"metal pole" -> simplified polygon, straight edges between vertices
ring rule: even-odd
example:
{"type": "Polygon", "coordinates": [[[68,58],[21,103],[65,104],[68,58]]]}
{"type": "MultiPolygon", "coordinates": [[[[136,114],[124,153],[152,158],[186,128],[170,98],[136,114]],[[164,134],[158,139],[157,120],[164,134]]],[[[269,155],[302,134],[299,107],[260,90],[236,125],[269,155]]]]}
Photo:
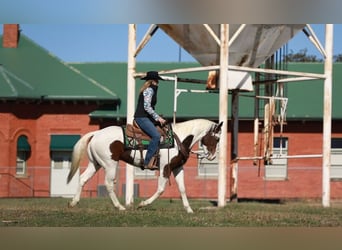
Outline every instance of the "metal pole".
{"type": "Polygon", "coordinates": [[[230,147],[231,155],[231,161],[230,182],[230,199],[231,201],[235,198],[237,197],[237,191],[238,163],[237,159],[238,155],[238,142],[239,120],[238,114],[239,108],[239,90],[234,89],[236,90],[233,90],[231,95],[232,99],[231,104],[231,126],[232,124],[231,133],[231,143],[230,147]]]}
{"type": "MultiPolygon", "coordinates": [[[[258,154],[259,144],[259,100],[260,99],[256,98],[254,100],[255,105],[254,112],[254,154],[255,158],[258,154]]],[[[257,97],[259,95],[260,85],[255,85],[255,91],[257,97]]],[[[260,80],[260,74],[257,73],[256,76],[256,80],[260,80]]],[[[257,161],[255,159],[253,163],[255,165],[257,165],[257,161]]]]}
{"type": "MultiPolygon", "coordinates": [[[[127,75],[127,120],[127,124],[132,124],[133,120],[134,113],[135,107],[135,80],[134,76],[136,65],[136,60],[134,56],[136,47],[136,24],[128,24],[128,52],[127,75]]],[[[125,192],[126,206],[130,206],[133,205],[134,199],[133,201],[134,191],[134,168],[131,164],[126,164],[126,188],[125,192]]]]}
{"type": "Polygon", "coordinates": [[[226,203],[226,196],[227,162],[227,127],[228,127],[227,123],[228,98],[228,70],[229,50],[228,46],[229,38],[229,24],[221,24],[221,33],[220,37],[221,41],[220,46],[220,75],[219,79],[220,83],[219,96],[219,120],[223,122],[221,136],[219,144],[219,158],[218,181],[218,207],[224,207],[226,203]]]}
{"type": "MultiPolygon", "coordinates": [[[[240,66],[230,65],[229,64],[228,69],[233,71],[254,72],[258,72],[268,74],[275,74],[287,76],[293,76],[309,78],[320,79],[325,79],[325,78],[324,74],[320,74],[303,72],[287,71],[283,70],[267,69],[259,68],[255,68],[240,66]]],[[[159,74],[177,74],[191,72],[196,72],[207,71],[218,70],[220,69],[220,65],[214,65],[212,66],[205,66],[186,68],[175,69],[167,70],[163,70],[159,71],[159,74]]],[[[134,75],[139,76],[143,76],[147,73],[142,72],[138,72],[134,75]]],[[[308,79],[303,79],[306,80],[310,80],[308,79]]]]}
{"type": "Polygon", "coordinates": [[[178,95],[180,95],[177,92],[178,88],[178,84],[177,77],[175,77],[174,84],[174,103],[173,118],[173,123],[175,126],[176,120],[177,104],[178,95]]]}
{"type": "Polygon", "coordinates": [[[324,83],[324,103],[323,126],[323,152],[322,181],[322,203],[324,207],[330,207],[330,177],[331,155],[331,129],[332,107],[332,69],[333,47],[333,24],[326,24],[325,37],[326,56],[325,60],[324,69],[324,73],[326,77],[324,83]]]}

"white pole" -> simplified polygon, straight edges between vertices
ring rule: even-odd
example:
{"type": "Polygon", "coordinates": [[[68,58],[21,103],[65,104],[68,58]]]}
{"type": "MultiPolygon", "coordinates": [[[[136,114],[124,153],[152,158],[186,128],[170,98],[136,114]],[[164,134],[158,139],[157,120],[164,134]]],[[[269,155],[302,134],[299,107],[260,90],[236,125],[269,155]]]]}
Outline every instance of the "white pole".
{"type": "Polygon", "coordinates": [[[326,56],[325,60],[324,69],[324,73],[326,77],[324,83],[324,97],[323,132],[323,155],[322,178],[322,205],[325,207],[330,207],[330,177],[331,155],[331,129],[332,107],[332,68],[333,46],[333,24],[326,24],[325,37],[326,56]]]}
{"type": "Polygon", "coordinates": [[[219,80],[220,84],[219,93],[219,122],[223,121],[221,137],[219,143],[219,158],[218,181],[218,207],[224,207],[226,203],[226,199],[227,159],[227,124],[228,97],[228,68],[229,50],[228,46],[229,38],[229,24],[221,24],[221,33],[220,37],[221,41],[220,46],[220,71],[219,80]]]}
{"type": "MultiPolygon", "coordinates": [[[[127,124],[132,124],[133,120],[134,113],[135,107],[135,80],[134,76],[136,65],[136,61],[134,56],[136,47],[136,24],[128,24],[128,52],[127,75],[127,124]]],[[[134,199],[133,201],[134,193],[134,168],[131,164],[126,164],[126,188],[125,192],[126,206],[130,206],[133,205],[134,199]]]]}
{"type": "MultiPolygon", "coordinates": [[[[241,66],[230,65],[229,64],[228,69],[232,71],[254,72],[258,72],[268,74],[275,74],[287,76],[293,76],[310,78],[319,79],[325,79],[325,78],[324,74],[322,74],[303,72],[289,71],[270,69],[256,68],[241,66]]],[[[186,68],[175,69],[167,70],[163,70],[159,71],[159,74],[177,74],[191,72],[196,72],[207,71],[218,70],[220,69],[220,65],[214,65],[212,66],[205,66],[186,68]]],[[[147,73],[142,72],[138,72],[137,71],[136,76],[143,76],[147,73]]],[[[310,79],[306,79],[304,80],[308,80],[310,79]]]]}
{"type": "Polygon", "coordinates": [[[174,103],[173,118],[173,123],[175,126],[176,120],[177,104],[178,94],[177,92],[178,88],[178,84],[177,77],[175,77],[174,84],[174,103]]]}

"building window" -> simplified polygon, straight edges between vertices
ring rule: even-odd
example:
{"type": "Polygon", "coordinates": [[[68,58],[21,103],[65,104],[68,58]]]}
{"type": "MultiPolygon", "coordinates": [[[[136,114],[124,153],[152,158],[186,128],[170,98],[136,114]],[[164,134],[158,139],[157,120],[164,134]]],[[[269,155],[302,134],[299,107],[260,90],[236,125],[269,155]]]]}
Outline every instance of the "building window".
{"type": "Polygon", "coordinates": [[[51,163],[52,169],[66,169],[70,168],[71,160],[71,158],[73,147],[80,138],[80,135],[51,135],[50,147],[51,155],[51,163]]]}
{"type": "Polygon", "coordinates": [[[273,151],[272,158],[269,165],[265,165],[265,178],[268,179],[283,180],[287,179],[287,170],[288,166],[287,162],[287,158],[283,158],[288,155],[288,138],[283,138],[277,137],[273,139],[273,151]]]}
{"type": "Polygon", "coordinates": [[[67,178],[70,171],[72,155],[73,148],[74,146],[80,138],[80,135],[74,134],[55,134],[50,136],[50,156],[51,160],[50,183],[50,197],[69,197],[73,196],[76,191],[78,187],[79,175],[79,170],[77,170],[73,179],[67,184],[67,178]]]}
{"type": "Polygon", "coordinates": [[[25,175],[26,173],[26,152],[22,151],[18,151],[17,154],[16,172],[16,175],[25,175]]]}
{"type": "Polygon", "coordinates": [[[16,169],[16,175],[18,175],[23,176],[27,174],[27,161],[30,155],[31,149],[30,145],[27,140],[27,137],[23,135],[22,135],[18,137],[17,144],[17,150],[16,169]]]}
{"type": "Polygon", "coordinates": [[[142,170],[138,167],[134,167],[134,173],[135,177],[142,179],[143,178],[152,178],[156,176],[155,171],[147,170],[149,169],[143,170],[142,170]]]}
{"type": "Polygon", "coordinates": [[[80,138],[80,135],[51,135],[50,147],[51,155],[51,166],[53,170],[56,170],[69,169],[71,165],[71,158],[73,147],[80,138]]]}
{"type": "Polygon", "coordinates": [[[335,179],[342,179],[342,138],[332,138],[331,141],[331,161],[330,178],[335,179]]]}
{"type": "Polygon", "coordinates": [[[51,157],[52,163],[51,161],[52,167],[52,168],[56,170],[69,169],[71,165],[71,151],[52,151],[51,153],[51,157]]]}
{"type": "MultiPolygon", "coordinates": [[[[205,158],[198,158],[198,176],[203,177],[218,177],[218,151],[215,159],[211,161],[210,161],[205,158]]],[[[198,146],[199,152],[199,153],[203,152],[203,148],[201,142],[199,142],[199,148],[198,146]]]]}

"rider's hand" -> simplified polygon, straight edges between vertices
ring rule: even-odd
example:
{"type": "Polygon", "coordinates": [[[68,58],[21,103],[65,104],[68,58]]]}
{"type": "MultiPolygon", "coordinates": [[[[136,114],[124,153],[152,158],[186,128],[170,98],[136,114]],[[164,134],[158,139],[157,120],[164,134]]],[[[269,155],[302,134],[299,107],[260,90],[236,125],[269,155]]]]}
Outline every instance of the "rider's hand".
{"type": "Polygon", "coordinates": [[[159,117],[158,120],[162,126],[163,125],[166,123],[166,120],[161,117],[159,117]]]}

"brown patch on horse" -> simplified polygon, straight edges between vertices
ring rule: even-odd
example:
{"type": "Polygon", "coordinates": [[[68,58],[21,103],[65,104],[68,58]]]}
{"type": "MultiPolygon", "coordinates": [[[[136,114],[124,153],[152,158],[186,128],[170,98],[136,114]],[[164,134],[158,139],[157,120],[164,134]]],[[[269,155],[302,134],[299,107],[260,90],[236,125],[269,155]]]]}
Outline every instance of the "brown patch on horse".
{"type": "Polygon", "coordinates": [[[218,142],[217,138],[213,137],[210,133],[208,133],[202,138],[201,142],[206,146],[208,151],[212,153],[216,151],[216,147],[218,142]]]}
{"type": "Polygon", "coordinates": [[[112,154],[111,157],[113,160],[118,161],[120,160],[120,157],[124,151],[124,144],[122,142],[118,141],[115,141],[110,144],[110,150],[112,154]]]}
{"type": "Polygon", "coordinates": [[[214,153],[216,150],[217,143],[219,142],[219,138],[212,135],[219,133],[220,133],[223,122],[219,123],[221,124],[216,125],[209,130],[205,136],[201,139],[201,143],[205,145],[206,146],[208,151],[212,153],[214,153]]]}
{"type": "Polygon", "coordinates": [[[194,136],[193,135],[189,135],[183,140],[182,145],[183,143],[183,148],[184,150],[180,150],[177,156],[173,157],[169,163],[164,167],[163,175],[165,178],[169,178],[173,170],[184,165],[189,157],[190,147],[191,144],[194,136]],[[186,152],[184,152],[182,151],[186,150],[186,152]]]}
{"type": "Polygon", "coordinates": [[[120,141],[114,141],[114,142],[110,144],[110,150],[112,154],[111,157],[113,160],[117,161],[121,160],[126,162],[130,164],[133,164],[133,159],[131,156],[131,150],[125,150],[124,144],[120,141]]]}

